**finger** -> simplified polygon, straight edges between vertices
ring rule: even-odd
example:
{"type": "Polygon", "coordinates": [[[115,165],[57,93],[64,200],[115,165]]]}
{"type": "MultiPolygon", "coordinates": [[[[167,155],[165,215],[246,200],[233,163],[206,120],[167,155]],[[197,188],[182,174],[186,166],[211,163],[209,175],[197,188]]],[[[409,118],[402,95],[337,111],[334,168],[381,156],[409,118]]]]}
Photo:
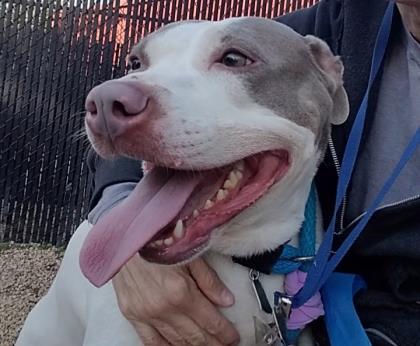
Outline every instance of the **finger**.
{"type": "Polygon", "coordinates": [[[150,320],[151,323],[158,332],[170,345],[179,346],[188,346],[188,344],[184,337],[184,336],[181,331],[176,330],[173,326],[169,324],[165,321],[159,320],[150,320]]]}
{"type": "Polygon", "coordinates": [[[220,279],[215,271],[202,259],[198,258],[192,262],[188,265],[191,275],[195,280],[197,285],[207,298],[215,304],[224,307],[228,307],[234,304],[234,297],[233,295],[220,279]]]}
{"type": "Polygon", "coordinates": [[[140,316],[136,308],[138,304],[137,300],[138,298],[137,296],[133,296],[133,293],[141,292],[141,288],[137,286],[137,281],[129,266],[125,266],[113,278],[112,282],[117,298],[118,305],[120,310],[124,316],[131,321],[138,320],[140,316]]]}
{"type": "Polygon", "coordinates": [[[210,336],[190,318],[188,316],[176,314],[172,314],[167,316],[166,320],[167,324],[172,326],[176,330],[179,335],[181,335],[188,345],[195,346],[206,346],[210,344],[210,336]]]}
{"type": "Polygon", "coordinates": [[[133,320],[132,319],[131,323],[134,327],[139,337],[145,346],[170,346],[170,344],[159,334],[157,330],[150,326],[146,324],[133,320]]]}
{"type": "Polygon", "coordinates": [[[174,315],[170,317],[169,316],[167,324],[172,326],[177,332],[184,340],[189,346],[224,346],[216,338],[209,334],[203,329],[197,325],[194,321],[186,316],[174,315]]]}
{"type": "Polygon", "coordinates": [[[190,306],[189,315],[196,323],[200,327],[206,331],[210,335],[214,336],[218,341],[224,345],[234,345],[238,343],[239,339],[239,334],[232,322],[231,322],[211,303],[202,295],[192,300],[190,306]]]}

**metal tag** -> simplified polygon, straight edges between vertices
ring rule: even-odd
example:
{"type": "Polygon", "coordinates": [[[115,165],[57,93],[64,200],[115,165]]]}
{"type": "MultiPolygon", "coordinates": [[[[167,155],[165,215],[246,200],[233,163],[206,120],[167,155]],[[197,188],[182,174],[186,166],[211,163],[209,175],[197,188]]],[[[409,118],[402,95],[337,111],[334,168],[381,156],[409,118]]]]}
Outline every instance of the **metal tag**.
{"type": "Polygon", "coordinates": [[[255,346],[285,346],[285,344],[280,340],[277,328],[275,324],[268,324],[263,322],[262,320],[255,316],[253,316],[255,333],[255,346]]]}
{"type": "Polygon", "coordinates": [[[286,346],[285,337],[287,330],[287,321],[290,315],[292,303],[290,297],[284,294],[279,292],[275,292],[274,300],[274,304],[272,313],[274,321],[276,325],[278,332],[279,338],[286,346]]]}
{"type": "Polygon", "coordinates": [[[275,324],[275,329],[278,336],[279,341],[281,341],[282,345],[286,345],[285,339],[284,335],[285,336],[287,332],[286,320],[280,307],[278,306],[274,306],[272,312],[273,319],[275,324]]]}
{"type": "Polygon", "coordinates": [[[289,296],[279,292],[275,292],[274,297],[274,304],[272,308],[264,290],[259,280],[259,272],[253,269],[250,269],[249,276],[258,303],[261,310],[268,314],[271,314],[273,319],[273,323],[266,323],[257,317],[253,316],[254,324],[256,345],[259,346],[270,345],[283,346],[287,346],[286,339],[287,327],[286,322],[289,317],[291,308],[291,300],[289,296]]]}

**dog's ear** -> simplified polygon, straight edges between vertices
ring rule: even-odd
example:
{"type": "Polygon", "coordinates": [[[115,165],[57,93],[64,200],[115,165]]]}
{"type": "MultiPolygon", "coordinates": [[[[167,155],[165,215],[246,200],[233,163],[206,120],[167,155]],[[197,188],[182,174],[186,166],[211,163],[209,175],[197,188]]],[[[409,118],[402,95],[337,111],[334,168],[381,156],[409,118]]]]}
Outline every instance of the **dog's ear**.
{"type": "Polygon", "coordinates": [[[329,87],[333,100],[333,111],[331,123],[337,125],[344,123],[348,116],[349,112],[349,106],[347,94],[343,86],[343,74],[344,68],[340,58],[338,56],[334,56],[326,43],[317,37],[308,34],[305,39],[310,49],[310,51],[315,63],[322,72],[327,76],[331,83],[330,88],[329,87]]]}

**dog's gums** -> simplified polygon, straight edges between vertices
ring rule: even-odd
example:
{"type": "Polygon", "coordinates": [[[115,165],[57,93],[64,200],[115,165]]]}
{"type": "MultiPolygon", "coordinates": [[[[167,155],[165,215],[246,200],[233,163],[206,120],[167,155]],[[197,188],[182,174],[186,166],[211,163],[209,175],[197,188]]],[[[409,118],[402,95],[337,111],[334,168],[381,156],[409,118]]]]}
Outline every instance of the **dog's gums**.
{"type": "MultiPolygon", "coordinates": [[[[310,35],[304,36],[273,20],[250,17],[215,21],[184,21],[167,25],[151,34],[133,49],[130,74],[105,82],[92,89],[86,99],[86,131],[94,149],[104,160],[91,156],[89,161],[94,168],[95,190],[90,218],[73,235],[52,288],[28,317],[18,345],[44,345],[138,346],[144,344],[133,326],[120,310],[131,312],[133,303],[139,303],[136,316],[149,322],[170,309],[175,313],[181,309],[181,300],[188,305],[194,292],[179,285],[177,270],[147,263],[183,265],[200,256],[234,295],[235,303],[218,311],[239,330],[239,346],[255,346],[259,333],[255,329],[256,318],[265,326],[273,322],[273,317],[262,310],[249,279],[249,269],[231,259],[262,255],[255,265],[278,259],[272,251],[284,244],[299,246],[307,201],[316,171],[328,146],[331,123],[338,125],[346,120],[349,109],[347,96],[343,87],[343,65],[323,41],[310,35]],[[123,286],[142,286],[132,299],[123,286]],[[140,178],[140,160],[144,165],[144,175],[140,178]]],[[[269,298],[277,293],[295,294],[290,288],[291,278],[293,286],[305,279],[296,270],[295,275],[261,274],[259,280],[269,298]]],[[[298,311],[300,317],[284,321],[290,329],[302,332],[294,345],[313,345],[311,331],[302,330],[309,321],[318,317],[323,308],[309,299],[312,311],[298,311]]],[[[321,242],[323,231],[322,215],[317,196],[311,195],[314,226],[310,232],[310,252],[311,256],[321,242]]],[[[203,314],[203,324],[206,320],[222,321],[215,307],[203,314]]],[[[233,340],[217,339],[222,344],[230,344],[233,340]]],[[[201,310],[198,297],[193,304],[201,310]]]]}
{"type": "MultiPolygon", "coordinates": [[[[228,166],[205,172],[206,179],[196,187],[175,219],[160,231],[140,250],[140,254],[147,260],[164,264],[175,264],[189,259],[205,250],[213,231],[231,219],[243,210],[253,204],[269,190],[271,186],[281,179],[290,165],[288,151],[278,150],[253,155],[228,166]]],[[[149,172],[155,169],[162,169],[151,163],[145,163],[147,168],[152,167],[149,172]]],[[[178,174],[172,170],[167,169],[168,174],[178,174]]],[[[190,174],[203,174],[203,172],[195,171],[190,174]]]]}

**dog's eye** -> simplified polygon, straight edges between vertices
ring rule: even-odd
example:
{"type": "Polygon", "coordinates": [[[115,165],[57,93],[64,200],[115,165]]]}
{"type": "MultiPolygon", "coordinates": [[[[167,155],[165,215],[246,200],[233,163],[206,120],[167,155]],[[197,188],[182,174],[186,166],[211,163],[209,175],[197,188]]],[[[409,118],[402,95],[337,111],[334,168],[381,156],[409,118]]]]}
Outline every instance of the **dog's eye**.
{"type": "Polygon", "coordinates": [[[139,59],[135,57],[131,59],[130,60],[130,70],[137,70],[141,68],[142,66],[142,65],[139,59]]]}
{"type": "Polygon", "coordinates": [[[226,53],[225,53],[221,59],[220,62],[226,66],[229,67],[242,67],[251,64],[253,61],[243,54],[237,51],[230,51],[226,53]]]}

